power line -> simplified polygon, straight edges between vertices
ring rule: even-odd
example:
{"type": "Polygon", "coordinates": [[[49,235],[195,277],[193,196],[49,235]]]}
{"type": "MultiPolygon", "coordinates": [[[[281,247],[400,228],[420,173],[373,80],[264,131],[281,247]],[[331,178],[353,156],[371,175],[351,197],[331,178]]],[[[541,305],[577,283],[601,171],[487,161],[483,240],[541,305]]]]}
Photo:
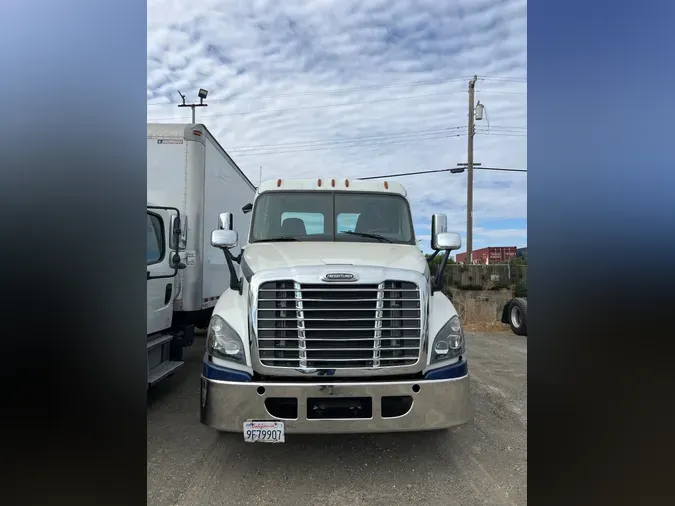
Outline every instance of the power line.
{"type": "MultiPolygon", "coordinates": [[[[256,100],[266,98],[279,98],[297,96],[305,96],[329,94],[335,94],[349,92],[404,87],[412,87],[439,84],[444,84],[454,82],[462,82],[470,77],[463,77],[457,78],[438,80],[417,81],[415,82],[383,85],[369,85],[356,87],[329,89],[325,90],[311,91],[292,93],[287,93],[245,98],[242,100],[256,100]]],[[[164,102],[147,103],[152,106],[159,105],[173,105],[175,104],[164,102]]],[[[231,98],[222,98],[224,99],[210,100],[214,102],[231,101],[231,98]]]]}
{"type": "Polygon", "coordinates": [[[486,76],[482,75],[479,77],[479,81],[482,80],[505,81],[510,82],[527,82],[527,77],[508,77],[490,76],[486,76]]]}
{"type": "MultiPolygon", "coordinates": [[[[457,78],[430,80],[415,81],[407,83],[403,83],[383,85],[369,85],[354,87],[292,93],[288,93],[257,96],[259,97],[237,98],[237,100],[257,100],[267,98],[278,98],[298,96],[305,96],[329,94],[336,94],[355,91],[359,91],[383,89],[409,87],[425,86],[458,82],[463,82],[471,78],[471,76],[467,76],[457,78]]],[[[486,79],[507,82],[523,82],[516,78],[512,78],[482,77],[478,80],[486,79]]],[[[147,106],[173,105],[177,105],[170,102],[148,102],[147,106]]],[[[211,102],[220,102],[233,101],[230,97],[220,99],[211,99],[211,102]]],[[[489,93],[499,93],[501,92],[495,91],[489,93]]],[[[488,91],[483,92],[488,94],[488,91]]]]}
{"type": "Polygon", "coordinates": [[[404,136],[435,133],[444,132],[466,128],[465,126],[456,126],[436,129],[402,132],[385,134],[351,137],[347,137],[336,139],[332,139],[309,141],[301,141],[285,143],[244,146],[237,146],[225,147],[229,151],[259,149],[270,149],[280,147],[308,147],[314,145],[319,145],[338,142],[349,142],[361,140],[383,138],[387,138],[397,136],[404,136]]]}
{"type": "Polygon", "coordinates": [[[267,151],[236,153],[232,154],[238,158],[248,156],[256,156],[273,155],[305,152],[338,149],[344,149],[356,147],[376,146],[390,144],[395,144],[416,142],[439,139],[445,139],[455,137],[459,137],[467,135],[465,132],[460,134],[431,136],[418,138],[414,139],[397,139],[379,142],[374,142],[356,143],[344,145],[335,145],[329,146],[313,147],[306,149],[271,151],[267,151]]]}
{"type": "Polygon", "coordinates": [[[526,96],[527,94],[528,93],[516,92],[501,91],[483,90],[478,90],[477,88],[476,93],[487,94],[494,94],[511,95],[526,96]]]}
{"type": "MultiPolygon", "coordinates": [[[[424,141],[464,136],[468,133],[464,133],[453,135],[431,135],[409,138],[401,138],[390,140],[383,140],[379,142],[371,142],[366,138],[363,143],[357,139],[341,141],[335,140],[333,144],[320,144],[304,146],[291,146],[289,147],[308,148],[304,149],[277,150],[272,147],[240,152],[236,151],[231,153],[234,156],[238,157],[259,155],[260,156],[296,153],[303,152],[353,148],[354,147],[361,147],[376,146],[390,144],[409,144],[424,141]],[[349,142],[349,144],[335,144],[338,142],[349,142]]],[[[521,137],[526,137],[526,134],[506,133],[494,133],[485,135],[494,136],[521,137]]],[[[233,148],[226,148],[228,152],[235,151],[233,148]]],[[[332,141],[324,141],[327,143],[332,141]]]]}
{"type": "MultiPolygon", "coordinates": [[[[465,170],[461,166],[460,168],[444,169],[429,170],[404,173],[399,173],[355,178],[358,180],[367,180],[387,178],[433,173],[457,171],[457,172],[465,170]]],[[[484,167],[474,166],[473,170],[503,171],[506,172],[527,172],[527,169],[520,169],[502,168],[484,167]]]]}
{"type": "MultiPolygon", "coordinates": [[[[411,136],[444,132],[455,130],[465,129],[467,126],[454,126],[442,128],[381,134],[359,136],[345,137],[334,139],[287,142],[285,143],[265,144],[242,146],[227,146],[225,149],[232,151],[268,149],[291,147],[309,147],[319,145],[323,145],[373,139],[383,139],[394,137],[411,136]]],[[[510,126],[493,126],[489,128],[498,133],[511,133],[526,134],[526,127],[510,126]]],[[[478,133],[488,132],[490,130],[477,130],[478,133]]],[[[480,129],[487,127],[478,127],[480,129]]]]}
{"type": "MultiPolygon", "coordinates": [[[[368,104],[386,102],[439,96],[443,96],[451,94],[464,93],[463,91],[455,91],[449,92],[427,94],[414,96],[394,97],[369,101],[355,102],[351,102],[340,104],[325,104],[309,106],[298,106],[290,108],[250,111],[241,111],[229,113],[221,113],[202,116],[201,118],[230,116],[269,113],[293,111],[305,109],[317,109],[331,107],[343,107],[347,106],[368,104]]],[[[173,117],[166,117],[162,118],[153,118],[152,121],[171,120],[178,118],[173,117]]]]}

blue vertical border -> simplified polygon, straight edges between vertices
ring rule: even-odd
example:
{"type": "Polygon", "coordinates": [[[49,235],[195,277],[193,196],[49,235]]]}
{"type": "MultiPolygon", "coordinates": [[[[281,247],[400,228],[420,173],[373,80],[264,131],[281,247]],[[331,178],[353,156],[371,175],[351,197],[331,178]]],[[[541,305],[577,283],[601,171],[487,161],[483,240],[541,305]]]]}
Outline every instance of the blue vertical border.
{"type": "Polygon", "coordinates": [[[147,503],[146,419],[145,266],[146,146],[147,6],[145,1],[27,0],[3,3],[0,18],[0,90],[3,117],[0,124],[0,211],[2,218],[3,365],[2,370],[2,456],[6,460],[8,484],[3,504],[133,505],[147,503]]]}
{"type": "Polygon", "coordinates": [[[675,111],[675,3],[663,1],[634,2],[569,0],[558,2],[528,2],[528,236],[529,354],[528,498],[534,504],[585,504],[664,503],[671,463],[659,434],[673,431],[665,411],[673,398],[670,376],[674,330],[671,315],[675,233],[675,148],[673,118],[675,111]]]}

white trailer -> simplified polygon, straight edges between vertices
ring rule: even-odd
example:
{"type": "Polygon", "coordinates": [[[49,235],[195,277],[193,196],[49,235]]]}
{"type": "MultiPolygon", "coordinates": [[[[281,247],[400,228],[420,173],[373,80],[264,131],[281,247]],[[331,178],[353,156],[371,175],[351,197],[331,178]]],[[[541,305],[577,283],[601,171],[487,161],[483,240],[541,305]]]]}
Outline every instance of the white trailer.
{"type": "MultiPolygon", "coordinates": [[[[230,286],[230,275],[222,250],[212,246],[210,242],[211,231],[220,228],[219,215],[224,209],[233,210],[233,228],[245,237],[249,227],[249,216],[245,206],[253,201],[256,188],[239,168],[203,124],[147,124],[147,201],[153,203],[154,211],[149,206],[148,213],[154,212],[162,205],[169,214],[180,215],[181,238],[177,251],[184,265],[175,271],[174,290],[169,287],[169,280],[163,277],[152,277],[148,268],[148,383],[153,384],[170,374],[182,365],[182,349],[192,344],[194,337],[194,327],[206,327],[219,297],[230,286]],[[170,326],[157,333],[158,309],[152,306],[164,303],[165,312],[171,313],[170,326]],[[173,295],[164,297],[157,294],[162,290],[173,295]]],[[[239,248],[232,252],[235,256],[241,252],[239,248]]]]}

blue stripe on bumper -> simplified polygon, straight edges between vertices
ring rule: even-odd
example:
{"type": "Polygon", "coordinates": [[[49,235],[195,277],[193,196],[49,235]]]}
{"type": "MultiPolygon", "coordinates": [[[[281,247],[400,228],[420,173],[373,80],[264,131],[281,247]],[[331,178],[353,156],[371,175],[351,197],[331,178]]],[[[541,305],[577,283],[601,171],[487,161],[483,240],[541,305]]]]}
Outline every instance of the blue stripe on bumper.
{"type": "MultiPolygon", "coordinates": [[[[205,354],[203,362],[203,376],[208,379],[224,381],[245,382],[249,382],[253,379],[251,375],[245,372],[240,371],[217,365],[210,362],[208,354],[205,354]]],[[[427,372],[424,376],[424,380],[435,380],[459,378],[467,375],[468,371],[468,363],[466,358],[464,356],[459,362],[427,372]]]]}
{"type": "Polygon", "coordinates": [[[208,354],[205,354],[203,361],[203,376],[208,379],[223,381],[244,382],[248,382],[252,381],[252,376],[245,372],[228,368],[214,364],[210,361],[208,354]]]}
{"type": "Polygon", "coordinates": [[[468,372],[468,363],[466,357],[462,357],[459,362],[443,367],[429,371],[425,374],[424,379],[429,380],[451,379],[466,376],[468,372]]]}

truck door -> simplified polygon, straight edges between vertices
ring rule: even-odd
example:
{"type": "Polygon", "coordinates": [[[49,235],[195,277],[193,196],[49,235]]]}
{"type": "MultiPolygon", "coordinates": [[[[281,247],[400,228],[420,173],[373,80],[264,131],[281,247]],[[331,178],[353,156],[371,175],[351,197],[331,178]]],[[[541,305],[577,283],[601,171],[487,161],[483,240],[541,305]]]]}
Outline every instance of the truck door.
{"type": "Polygon", "coordinates": [[[168,249],[170,233],[169,228],[169,216],[165,213],[159,213],[147,211],[147,250],[146,257],[148,278],[147,283],[147,335],[153,334],[171,327],[173,308],[173,304],[176,279],[174,271],[170,266],[170,253],[168,249]]]}

